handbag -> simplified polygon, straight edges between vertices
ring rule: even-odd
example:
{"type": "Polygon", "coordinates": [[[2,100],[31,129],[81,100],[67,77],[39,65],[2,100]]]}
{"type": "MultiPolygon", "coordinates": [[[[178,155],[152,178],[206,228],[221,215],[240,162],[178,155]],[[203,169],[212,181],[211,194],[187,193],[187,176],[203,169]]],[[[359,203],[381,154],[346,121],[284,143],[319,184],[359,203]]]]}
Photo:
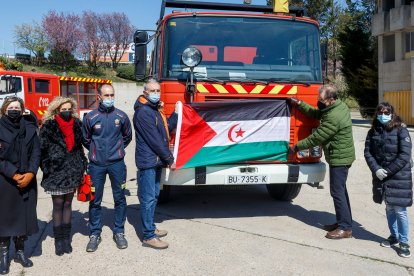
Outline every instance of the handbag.
{"type": "Polygon", "coordinates": [[[91,178],[89,174],[84,174],[83,180],[81,184],[78,188],[77,191],[77,197],[78,201],[86,202],[89,201],[93,201],[94,199],[94,192],[95,190],[92,184],[91,178]]]}

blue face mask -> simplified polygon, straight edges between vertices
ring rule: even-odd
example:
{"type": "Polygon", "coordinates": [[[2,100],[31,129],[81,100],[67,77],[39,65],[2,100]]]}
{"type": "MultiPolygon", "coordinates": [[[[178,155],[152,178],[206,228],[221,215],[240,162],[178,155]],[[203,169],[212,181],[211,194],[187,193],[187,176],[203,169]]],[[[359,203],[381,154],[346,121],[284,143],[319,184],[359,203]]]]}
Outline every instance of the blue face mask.
{"type": "Polygon", "coordinates": [[[104,99],[103,101],[102,99],[102,104],[107,108],[113,107],[114,105],[114,99],[104,99]]]}
{"type": "Polygon", "coordinates": [[[391,119],[392,118],[392,114],[387,115],[385,114],[380,114],[382,115],[377,115],[377,120],[381,122],[384,125],[388,123],[391,119]]]}
{"type": "Polygon", "coordinates": [[[147,97],[149,101],[150,101],[155,104],[159,102],[160,100],[160,94],[158,93],[149,93],[147,97]]]}

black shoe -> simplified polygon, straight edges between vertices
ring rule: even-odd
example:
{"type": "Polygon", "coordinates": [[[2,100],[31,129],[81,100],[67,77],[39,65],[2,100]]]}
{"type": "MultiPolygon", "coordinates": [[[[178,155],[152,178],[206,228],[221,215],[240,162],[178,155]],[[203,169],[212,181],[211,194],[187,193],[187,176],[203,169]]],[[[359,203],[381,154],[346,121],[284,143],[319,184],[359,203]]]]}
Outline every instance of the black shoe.
{"type": "Polygon", "coordinates": [[[101,236],[91,235],[88,243],[86,249],[87,252],[95,252],[97,249],[101,241],[101,236]]]}
{"type": "Polygon", "coordinates": [[[8,243],[6,242],[0,244],[0,273],[1,275],[8,274],[10,265],[9,252],[10,240],[8,243]]]}
{"type": "Polygon", "coordinates": [[[64,244],[62,239],[56,239],[55,237],[55,253],[57,256],[61,256],[65,253],[64,250],[64,244]]]}
{"type": "Polygon", "coordinates": [[[390,248],[391,246],[395,246],[399,244],[399,242],[397,238],[391,235],[392,236],[390,236],[385,240],[384,240],[379,244],[383,247],[390,248]]]}
{"type": "Polygon", "coordinates": [[[62,226],[56,226],[58,227],[53,227],[54,236],[55,240],[54,242],[55,246],[55,254],[58,256],[62,256],[64,253],[63,233],[63,229],[62,226]]]}
{"type": "Polygon", "coordinates": [[[64,253],[70,254],[73,250],[73,249],[71,245],[71,224],[62,224],[63,243],[63,249],[64,253]]]}
{"type": "Polygon", "coordinates": [[[409,251],[410,246],[407,244],[403,243],[399,243],[399,246],[398,255],[401,257],[407,258],[411,256],[410,249],[409,251]]]}
{"type": "Polygon", "coordinates": [[[124,249],[128,247],[128,243],[123,233],[118,233],[113,235],[113,239],[116,244],[119,250],[120,249],[124,249]]]}
{"type": "Polygon", "coordinates": [[[27,268],[27,267],[31,267],[33,266],[33,262],[28,258],[25,255],[23,250],[17,250],[15,254],[14,262],[19,263],[24,267],[27,268]]]}

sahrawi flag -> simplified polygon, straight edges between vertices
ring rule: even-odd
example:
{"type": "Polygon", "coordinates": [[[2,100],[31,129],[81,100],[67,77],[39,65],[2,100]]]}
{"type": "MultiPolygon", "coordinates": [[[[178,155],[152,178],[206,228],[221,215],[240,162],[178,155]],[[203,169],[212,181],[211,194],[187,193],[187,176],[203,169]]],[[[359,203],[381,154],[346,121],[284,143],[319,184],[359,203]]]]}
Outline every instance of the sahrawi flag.
{"type": "Polygon", "coordinates": [[[219,164],[224,164],[254,160],[287,160],[290,132],[290,110],[285,100],[253,100],[243,101],[224,101],[184,104],[179,101],[178,121],[174,149],[175,167],[179,169],[219,164]]]}

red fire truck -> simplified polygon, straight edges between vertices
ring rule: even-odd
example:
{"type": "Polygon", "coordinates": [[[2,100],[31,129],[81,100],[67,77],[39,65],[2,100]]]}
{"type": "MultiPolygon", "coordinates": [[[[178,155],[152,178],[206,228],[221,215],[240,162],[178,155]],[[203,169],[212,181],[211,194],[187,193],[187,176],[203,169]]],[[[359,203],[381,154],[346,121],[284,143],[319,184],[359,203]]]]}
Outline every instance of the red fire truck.
{"type": "Polygon", "coordinates": [[[87,78],[60,76],[31,72],[7,71],[0,71],[0,106],[3,102],[5,97],[10,96],[17,96],[23,99],[26,107],[35,113],[39,121],[46,110],[49,104],[55,96],[64,96],[74,98],[78,104],[78,111],[82,117],[86,113],[93,109],[97,108],[98,103],[97,98],[97,89],[99,84],[107,83],[111,84],[112,80],[106,80],[94,78],[87,78]]]}
{"type": "MultiPolygon", "coordinates": [[[[160,17],[157,23],[157,28],[150,37],[148,30],[136,31],[134,36],[136,74],[138,79],[147,78],[147,44],[152,40],[154,45],[151,55],[149,75],[159,81],[163,92],[162,97],[167,113],[172,113],[176,102],[181,101],[185,103],[242,99],[269,99],[294,97],[316,106],[318,89],[322,83],[322,66],[319,27],[318,23],[306,16],[306,12],[302,9],[290,7],[289,13],[273,13],[273,7],[268,6],[203,2],[163,0],[160,17]],[[174,8],[173,12],[165,14],[167,8],[174,8]]],[[[324,180],[326,168],[324,163],[320,161],[322,152],[320,147],[314,147],[290,156],[287,162],[261,161],[173,170],[164,170],[160,200],[167,200],[171,185],[208,185],[253,184],[241,181],[236,183],[228,180],[235,175],[267,175],[265,183],[253,183],[267,185],[268,192],[273,198],[281,200],[290,200],[296,197],[304,183],[315,187],[324,180]]],[[[290,126],[290,146],[310,135],[313,129],[318,126],[318,122],[308,118],[297,110],[293,108],[290,126]]],[[[236,179],[249,179],[247,176],[236,179]]]]}

